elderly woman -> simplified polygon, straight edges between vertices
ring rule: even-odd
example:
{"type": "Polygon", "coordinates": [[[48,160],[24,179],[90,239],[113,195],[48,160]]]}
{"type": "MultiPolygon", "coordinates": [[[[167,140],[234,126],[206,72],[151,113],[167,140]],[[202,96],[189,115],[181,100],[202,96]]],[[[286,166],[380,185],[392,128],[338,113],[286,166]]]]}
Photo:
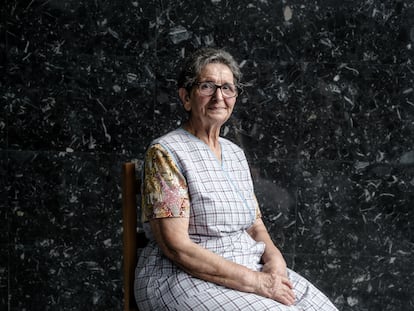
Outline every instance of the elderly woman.
{"type": "Polygon", "coordinates": [[[263,222],[254,191],[249,168],[243,151],[233,143],[219,136],[221,127],[231,116],[236,101],[241,74],[237,64],[231,55],[222,50],[208,48],[199,50],[187,59],[178,80],[178,94],[189,117],[182,127],[154,140],[150,145],[145,156],[144,179],[142,190],[142,221],[150,242],[140,255],[136,270],[135,295],[140,310],[286,310],[337,310],[324,295],[305,279],[286,267],[286,263],[280,251],[273,243],[263,222]]]}

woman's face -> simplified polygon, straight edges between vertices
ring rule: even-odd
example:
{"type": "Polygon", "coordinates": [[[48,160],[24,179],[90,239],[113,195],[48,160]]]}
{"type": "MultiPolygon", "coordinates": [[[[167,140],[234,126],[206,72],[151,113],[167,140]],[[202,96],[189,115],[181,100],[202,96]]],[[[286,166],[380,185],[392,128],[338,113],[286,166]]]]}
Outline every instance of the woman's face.
{"type": "MultiPolygon", "coordinates": [[[[208,96],[201,94],[197,86],[192,89],[190,96],[184,98],[184,107],[187,111],[191,112],[190,117],[191,121],[202,126],[220,126],[228,120],[232,112],[236,101],[236,97],[224,98],[221,89],[217,88],[216,92],[212,95],[208,96]]],[[[197,82],[212,82],[217,85],[230,84],[234,84],[234,79],[232,71],[230,70],[228,66],[220,63],[212,63],[205,66],[201,72],[197,82]]]]}

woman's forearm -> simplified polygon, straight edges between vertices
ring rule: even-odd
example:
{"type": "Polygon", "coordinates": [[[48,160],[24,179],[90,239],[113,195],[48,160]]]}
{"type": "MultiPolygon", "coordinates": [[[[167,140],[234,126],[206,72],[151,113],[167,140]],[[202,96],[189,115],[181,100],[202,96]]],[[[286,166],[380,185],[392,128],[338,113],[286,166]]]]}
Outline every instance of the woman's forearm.
{"type": "Polygon", "coordinates": [[[240,291],[249,292],[255,292],[255,287],[254,272],[246,267],[233,262],[229,261],[218,255],[194,243],[190,242],[188,245],[182,244],[182,249],[167,254],[165,255],[182,269],[191,275],[198,278],[240,291]]]}
{"type": "Polygon", "coordinates": [[[155,220],[151,221],[151,226],[156,240],[164,255],[172,261],[183,270],[192,276],[227,287],[246,292],[255,292],[256,282],[256,273],[246,267],[230,261],[191,241],[188,236],[188,229],[182,225],[186,222],[177,218],[175,219],[169,219],[155,220]]]}

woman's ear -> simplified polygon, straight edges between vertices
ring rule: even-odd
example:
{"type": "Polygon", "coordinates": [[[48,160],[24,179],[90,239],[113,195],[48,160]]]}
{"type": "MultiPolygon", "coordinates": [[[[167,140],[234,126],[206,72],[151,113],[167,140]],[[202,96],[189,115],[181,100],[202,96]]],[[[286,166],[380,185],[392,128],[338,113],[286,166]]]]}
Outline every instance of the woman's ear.
{"type": "Polygon", "coordinates": [[[183,104],[184,108],[186,111],[190,111],[191,110],[190,97],[188,92],[186,88],[179,88],[179,96],[183,104]]]}

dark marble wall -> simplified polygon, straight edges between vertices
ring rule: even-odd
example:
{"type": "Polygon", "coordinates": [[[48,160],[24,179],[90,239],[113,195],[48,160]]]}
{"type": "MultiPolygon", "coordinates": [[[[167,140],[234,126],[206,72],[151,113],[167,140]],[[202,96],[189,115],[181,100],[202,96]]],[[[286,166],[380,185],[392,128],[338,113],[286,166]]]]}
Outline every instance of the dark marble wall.
{"type": "Polygon", "coordinates": [[[246,151],[251,164],[260,203],[271,233],[285,254],[290,266],[313,281],[343,310],[414,310],[414,243],[413,239],[414,175],[414,2],[410,0],[359,1],[341,0],[238,0],[181,1],[163,0],[109,1],[7,0],[1,4],[0,39],[0,305],[0,310],[118,310],[122,309],[120,170],[122,161],[142,158],[145,145],[154,137],[178,126],[184,114],[175,92],[176,66],[186,54],[201,46],[219,46],[230,50],[241,64],[246,85],[232,119],[222,133],[239,143],[246,151]]]}

